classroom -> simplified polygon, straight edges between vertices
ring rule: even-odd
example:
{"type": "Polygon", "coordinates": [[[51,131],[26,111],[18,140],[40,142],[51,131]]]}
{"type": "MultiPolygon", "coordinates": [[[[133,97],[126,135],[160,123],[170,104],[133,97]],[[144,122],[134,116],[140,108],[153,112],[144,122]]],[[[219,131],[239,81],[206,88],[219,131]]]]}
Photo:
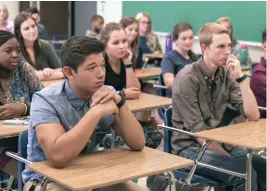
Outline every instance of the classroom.
{"type": "Polygon", "coordinates": [[[13,191],[42,191],[46,190],[63,191],[75,190],[82,191],[266,191],[266,1],[111,1],[0,1],[0,183],[0,190],[13,191]]]}

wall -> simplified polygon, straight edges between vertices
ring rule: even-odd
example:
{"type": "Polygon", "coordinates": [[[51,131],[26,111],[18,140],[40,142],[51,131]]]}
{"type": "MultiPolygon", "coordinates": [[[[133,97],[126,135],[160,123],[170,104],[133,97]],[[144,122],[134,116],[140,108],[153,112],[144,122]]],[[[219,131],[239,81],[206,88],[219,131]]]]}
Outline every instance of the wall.
{"type": "Polygon", "coordinates": [[[19,12],[19,1],[1,1],[0,3],[5,4],[7,6],[9,13],[9,20],[14,21],[14,20],[16,16],[19,12]]]}
{"type": "Polygon", "coordinates": [[[119,22],[122,16],[122,1],[112,1],[108,0],[110,1],[97,1],[97,13],[101,15],[102,15],[105,20],[105,23],[111,22],[112,21],[119,22]]]}
{"type": "Polygon", "coordinates": [[[91,22],[91,17],[97,13],[97,2],[95,1],[75,1],[74,4],[74,35],[85,35],[87,29],[88,30],[90,28],[91,22]]]}

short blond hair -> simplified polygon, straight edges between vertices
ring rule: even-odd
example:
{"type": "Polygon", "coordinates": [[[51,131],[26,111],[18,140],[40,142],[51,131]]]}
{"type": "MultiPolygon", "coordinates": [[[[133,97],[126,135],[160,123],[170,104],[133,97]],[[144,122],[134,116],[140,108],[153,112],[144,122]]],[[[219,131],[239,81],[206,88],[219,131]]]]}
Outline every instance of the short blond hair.
{"type": "Polygon", "coordinates": [[[221,25],[216,23],[207,23],[201,28],[198,34],[200,45],[203,44],[207,45],[207,46],[211,44],[212,42],[212,38],[214,34],[226,34],[230,36],[227,29],[221,25]]]}

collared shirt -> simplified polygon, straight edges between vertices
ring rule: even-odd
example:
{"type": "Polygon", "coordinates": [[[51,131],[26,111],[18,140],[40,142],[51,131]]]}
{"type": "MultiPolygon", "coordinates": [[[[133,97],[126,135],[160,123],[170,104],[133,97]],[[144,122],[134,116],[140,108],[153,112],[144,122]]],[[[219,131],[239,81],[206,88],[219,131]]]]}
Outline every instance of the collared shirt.
{"type": "MultiPolygon", "coordinates": [[[[260,63],[256,65],[254,69],[252,74],[251,79],[250,85],[253,92],[256,98],[258,105],[258,106],[265,107],[266,107],[266,60],[263,56],[260,63]]],[[[266,116],[266,111],[261,111],[260,109],[261,118],[265,118],[266,116]]]]}
{"type": "MultiPolygon", "coordinates": [[[[64,82],[57,84],[52,85],[35,94],[34,93],[31,109],[31,116],[29,128],[28,133],[28,140],[27,159],[30,161],[35,162],[47,160],[47,158],[44,153],[38,141],[36,133],[35,127],[42,124],[47,124],[56,123],[61,124],[66,132],[73,128],[89,110],[90,101],[82,99],[75,94],[69,85],[68,81],[66,79],[64,82]]],[[[96,150],[97,146],[102,140],[107,133],[109,133],[111,128],[114,121],[114,116],[108,116],[100,120],[94,132],[88,141],[88,143],[83,151],[87,154],[96,150]]],[[[42,178],[41,175],[31,171],[26,167],[23,172],[22,176],[24,183],[29,180],[33,180],[35,179],[39,180],[42,178]]]]}
{"type": "MultiPolygon", "coordinates": [[[[172,103],[173,112],[172,119],[173,127],[195,133],[196,132],[219,127],[225,125],[225,118],[227,109],[229,104],[239,113],[244,114],[242,97],[239,85],[235,80],[231,78],[229,73],[224,66],[219,66],[214,75],[212,80],[212,73],[209,71],[204,63],[203,57],[196,62],[187,66],[176,75],[173,87],[173,105],[172,103]]],[[[197,142],[195,138],[186,135],[178,132],[173,132],[171,140],[172,150],[173,153],[177,154],[184,149],[191,146],[200,146],[197,142]]]]}

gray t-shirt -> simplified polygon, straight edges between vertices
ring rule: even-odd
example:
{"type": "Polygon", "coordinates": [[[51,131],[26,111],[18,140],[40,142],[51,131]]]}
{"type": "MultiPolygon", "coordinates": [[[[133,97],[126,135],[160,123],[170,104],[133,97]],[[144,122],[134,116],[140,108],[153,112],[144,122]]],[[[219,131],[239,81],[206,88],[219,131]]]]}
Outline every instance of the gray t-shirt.
{"type": "MultiPolygon", "coordinates": [[[[40,40],[40,52],[35,57],[35,64],[31,65],[37,70],[42,70],[45,68],[47,68],[56,69],[61,67],[60,61],[54,49],[50,43],[49,41],[44,40],[40,40]]],[[[23,56],[24,61],[29,62],[24,58],[23,56]]]]}
{"type": "MultiPolygon", "coordinates": [[[[34,94],[32,101],[31,108],[31,116],[28,133],[27,158],[30,161],[35,162],[47,160],[47,158],[44,153],[38,141],[36,133],[35,127],[41,124],[57,123],[62,125],[66,132],[75,126],[80,120],[89,110],[90,100],[84,100],[77,96],[73,91],[69,85],[68,81],[66,79],[64,82],[52,85],[34,94]]],[[[86,153],[94,152],[99,144],[107,133],[110,133],[110,131],[114,122],[114,117],[112,115],[101,119],[98,124],[88,143],[83,151],[86,153]]],[[[42,176],[30,170],[26,167],[22,174],[23,181],[24,183],[30,180],[40,180],[42,176]]]]}

